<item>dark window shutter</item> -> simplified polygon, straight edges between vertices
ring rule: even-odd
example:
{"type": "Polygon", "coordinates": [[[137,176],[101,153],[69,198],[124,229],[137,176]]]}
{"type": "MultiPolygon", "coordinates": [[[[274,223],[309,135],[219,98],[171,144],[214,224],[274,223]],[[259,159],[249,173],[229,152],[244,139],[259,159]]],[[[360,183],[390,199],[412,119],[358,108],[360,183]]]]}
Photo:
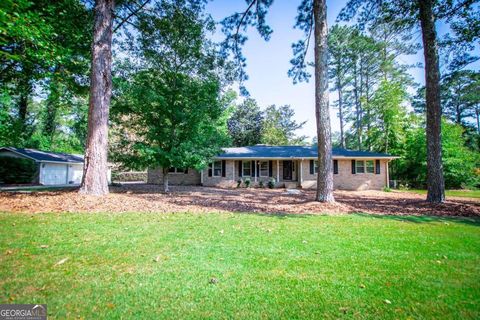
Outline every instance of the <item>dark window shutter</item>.
{"type": "Polygon", "coordinates": [[[273,162],[271,159],[269,162],[269,177],[272,177],[273,175],[273,162]]]}
{"type": "Polygon", "coordinates": [[[226,175],[226,160],[222,160],[222,177],[225,177],[226,175]]]}
{"type": "Polygon", "coordinates": [[[257,162],[256,160],[256,176],[259,177],[260,166],[260,162],[257,162]]]}
{"type": "Polygon", "coordinates": [[[255,176],[255,161],[251,161],[251,171],[250,176],[253,177],[255,176]]]}
{"type": "Polygon", "coordinates": [[[375,170],[376,174],[380,174],[381,172],[380,164],[380,160],[376,160],[376,168],[375,170]]]}
{"type": "Polygon", "coordinates": [[[188,174],[188,169],[187,167],[184,171],[184,174],[188,174]]]}
{"type": "Polygon", "coordinates": [[[356,166],[356,162],[355,160],[351,160],[351,166],[352,174],[356,174],[356,169],[355,164],[356,166]]]}
{"type": "Polygon", "coordinates": [[[310,174],[314,174],[314,160],[310,160],[310,174]]]}
{"type": "Polygon", "coordinates": [[[239,173],[238,171],[239,177],[241,177],[243,176],[243,164],[241,160],[239,162],[239,173]]]}
{"type": "Polygon", "coordinates": [[[333,172],[334,174],[338,174],[338,160],[333,160],[333,172]]]}
{"type": "Polygon", "coordinates": [[[212,177],[212,168],[213,164],[211,163],[210,162],[208,169],[208,177],[212,177]]]}

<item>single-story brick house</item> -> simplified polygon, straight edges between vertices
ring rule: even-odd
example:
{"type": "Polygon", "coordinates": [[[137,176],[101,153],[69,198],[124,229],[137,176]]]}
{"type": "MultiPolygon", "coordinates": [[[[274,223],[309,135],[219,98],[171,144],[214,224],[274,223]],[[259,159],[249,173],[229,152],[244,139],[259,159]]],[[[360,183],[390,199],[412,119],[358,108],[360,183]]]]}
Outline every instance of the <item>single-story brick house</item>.
{"type": "MultiPolygon", "coordinates": [[[[262,181],[265,185],[273,178],[277,187],[299,188],[316,188],[317,170],[317,148],[313,146],[278,146],[256,145],[246,147],[224,148],[222,153],[215,157],[207,168],[201,171],[190,169],[170,168],[169,183],[173,185],[197,185],[223,187],[236,187],[238,180],[250,179],[253,186],[262,181]]],[[[334,189],[357,190],[365,190],[370,189],[379,190],[388,185],[389,177],[389,162],[397,157],[381,153],[340,149],[333,149],[334,189]]],[[[163,184],[163,174],[161,168],[150,168],[148,172],[148,183],[163,184]]]]}

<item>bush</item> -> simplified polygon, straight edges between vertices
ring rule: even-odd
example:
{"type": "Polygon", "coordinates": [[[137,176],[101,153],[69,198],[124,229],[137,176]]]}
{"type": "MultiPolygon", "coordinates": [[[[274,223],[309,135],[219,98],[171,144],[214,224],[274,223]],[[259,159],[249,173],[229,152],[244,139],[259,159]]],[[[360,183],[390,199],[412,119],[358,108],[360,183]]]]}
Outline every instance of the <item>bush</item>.
{"type": "Polygon", "coordinates": [[[276,181],[275,178],[270,178],[268,182],[268,188],[273,189],[275,186],[276,181]]]}
{"type": "Polygon", "coordinates": [[[259,182],[259,187],[262,188],[264,188],[264,182],[262,181],[259,182]]]}
{"type": "Polygon", "coordinates": [[[240,188],[242,183],[242,179],[238,179],[237,182],[237,188],[240,188]]]}
{"type": "Polygon", "coordinates": [[[0,157],[0,183],[9,184],[20,184],[33,183],[37,180],[37,176],[38,168],[37,164],[32,160],[20,158],[8,157],[0,157]]]}
{"type": "Polygon", "coordinates": [[[383,190],[385,192],[392,192],[391,188],[387,187],[384,187],[383,190]]]}
{"type": "Polygon", "coordinates": [[[244,181],[244,183],[247,189],[248,188],[249,188],[251,184],[251,180],[248,178],[247,177],[244,181]]]}

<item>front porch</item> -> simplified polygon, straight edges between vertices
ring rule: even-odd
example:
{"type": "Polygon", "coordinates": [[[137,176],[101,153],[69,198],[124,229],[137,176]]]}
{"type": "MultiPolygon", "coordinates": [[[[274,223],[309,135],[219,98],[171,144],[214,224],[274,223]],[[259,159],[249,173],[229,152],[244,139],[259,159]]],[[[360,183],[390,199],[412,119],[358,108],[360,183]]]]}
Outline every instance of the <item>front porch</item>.
{"type": "Polygon", "coordinates": [[[237,160],[220,160],[212,163],[212,168],[202,171],[202,184],[207,185],[235,186],[240,180],[243,181],[249,179],[252,186],[257,186],[261,184],[265,185],[274,178],[276,188],[298,188],[301,184],[303,180],[303,172],[305,163],[298,159],[239,159],[237,160]]]}

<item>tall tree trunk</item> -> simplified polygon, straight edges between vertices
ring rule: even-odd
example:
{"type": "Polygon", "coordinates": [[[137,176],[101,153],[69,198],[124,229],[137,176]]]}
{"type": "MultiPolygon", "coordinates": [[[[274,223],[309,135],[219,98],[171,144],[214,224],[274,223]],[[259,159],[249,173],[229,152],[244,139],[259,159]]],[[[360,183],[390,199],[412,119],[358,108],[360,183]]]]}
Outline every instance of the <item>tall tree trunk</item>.
{"type": "Polygon", "coordinates": [[[427,185],[428,189],[427,198],[427,202],[438,203],[444,202],[445,198],[445,190],[442,160],[441,125],[441,116],[442,112],[440,98],[440,75],[435,24],[435,20],[432,9],[433,5],[433,0],[418,0],[423,42],[425,65],[426,101],[426,129],[427,151],[427,185]]]}
{"type": "Polygon", "coordinates": [[[46,112],[43,125],[43,129],[44,135],[48,137],[50,144],[53,143],[53,139],[57,126],[56,121],[59,102],[60,95],[59,90],[59,84],[55,74],[54,74],[51,79],[49,86],[49,95],[46,101],[46,112]]]}
{"type": "Polygon", "coordinates": [[[356,61],[355,60],[353,69],[354,77],[354,85],[353,92],[354,90],[355,108],[355,115],[356,117],[355,126],[357,137],[357,149],[360,150],[362,149],[362,142],[361,125],[361,121],[360,100],[358,90],[358,76],[357,72],[356,61]]]}
{"type": "Polygon", "coordinates": [[[314,0],[313,6],[314,22],[315,56],[315,105],[316,115],[318,150],[318,165],[317,186],[316,201],[327,202],[334,202],[333,191],[333,172],[331,138],[331,129],[329,109],[328,74],[328,52],[327,37],[328,33],[327,22],[327,13],[326,0],[314,0]]]}
{"type": "Polygon", "coordinates": [[[23,66],[23,71],[20,78],[18,87],[19,91],[18,112],[19,118],[22,124],[25,126],[28,113],[28,101],[31,95],[33,90],[32,83],[32,72],[31,67],[23,66]]]}
{"type": "Polygon", "coordinates": [[[169,180],[168,182],[169,176],[169,168],[162,168],[163,172],[163,188],[165,193],[169,192],[169,180]]]}
{"type": "Polygon", "coordinates": [[[92,48],[91,80],[88,121],[88,130],[86,148],[84,162],[84,174],[80,191],[82,193],[94,195],[103,195],[108,194],[108,184],[107,173],[108,169],[107,160],[108,136],[108,127],[109,109],[112,89],[111,74],[112,52],[111,54],[112,36],[113,12],[115,5],[114,0],[96,0],[94,11],[95,16],[94,21],[94,32],[92,48]]]}
{"type": "Polygon", "coordinates": [[[477,130],[480,135],[480,107],[476,107],[475,111],[476,113],[477,129],[477,130]]]}
{"type": "Polygon", "coordinates": [[[340,142],[341,148],[345,148],[345,144],[344,127],[343,107],[343,89],[340,84],[340,80],[337,85],[338,91],[338,98],[339,96],[338,102],[339,112],[340,132],[340,142]]]}

